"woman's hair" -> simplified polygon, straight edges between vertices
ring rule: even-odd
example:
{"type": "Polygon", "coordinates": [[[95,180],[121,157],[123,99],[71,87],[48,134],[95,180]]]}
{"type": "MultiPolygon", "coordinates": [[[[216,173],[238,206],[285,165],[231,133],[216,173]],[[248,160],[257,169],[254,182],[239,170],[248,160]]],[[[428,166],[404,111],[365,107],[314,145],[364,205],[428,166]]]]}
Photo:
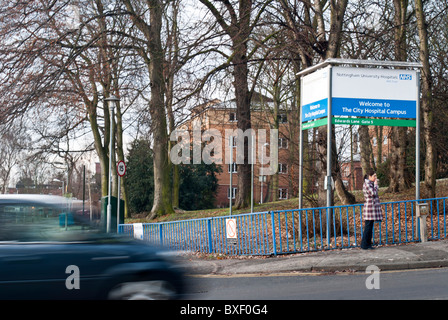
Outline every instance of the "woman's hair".
{"type": "Polygon", "coordinates": [[[375,173],[376,172],[372,169],[369,169],[367,173],[364,177],[364,180],[368,179],[369,177],[374,175],[375,173]]]}

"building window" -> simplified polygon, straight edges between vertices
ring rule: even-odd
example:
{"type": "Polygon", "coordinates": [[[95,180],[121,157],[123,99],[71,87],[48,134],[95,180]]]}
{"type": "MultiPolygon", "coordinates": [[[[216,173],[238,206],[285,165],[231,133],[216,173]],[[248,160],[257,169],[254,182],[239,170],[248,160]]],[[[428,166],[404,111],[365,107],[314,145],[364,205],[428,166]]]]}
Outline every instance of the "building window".
{"type": "MultiPolygon", "coordinates": [[[[234,187],[232,189],[232,199],[235,199],[237,191],[237,189],[238,188],[234,187]]],[[[230,188],[228,188],[227,191],[227,198],[230,199],[230,188]]]]}
{"type": "Polygon", "coordinates": [[[237,173],[237,165],[236,163],[232,163],[231,166],[229,163],[228,168],[228,172],[231,173],[231,172],[233,173],[237,173]]]}
{"type": "Polygon", "coordinates": [[[231,112],[230,114],[229,112],[229,121],[232,122],[236,122],[237,120],[237,116],[235,112],[231,112]]]}
{"type": "Polygon", "coordinates": [[[284,174],[288,173],[287,172],[287,164],[281,163],[279,163],[278,172],[284,174]]]}
{"type": "Polygon", "coordinates": [[[278,145],[279,149],[288,149],[288,140],[285,138],[279,138],[278,141],[278,145]]]}
{"type": "Polygon", "coordinates": [[[349,177],[350,175],[350,167],[347,166],[344,170],[344,175],[345,177],[349,177]]]}
{"type": "Polygon", "coordinates": [[[285,114],[279,114],[278,117],[278,122],[281,123],[287,123],[287,115],[285,114]]]}
{"type": "Polygon", "coordinates": [[[279,199],[288,199],[288,189],[284,188],[279,188],[279,199]]]}

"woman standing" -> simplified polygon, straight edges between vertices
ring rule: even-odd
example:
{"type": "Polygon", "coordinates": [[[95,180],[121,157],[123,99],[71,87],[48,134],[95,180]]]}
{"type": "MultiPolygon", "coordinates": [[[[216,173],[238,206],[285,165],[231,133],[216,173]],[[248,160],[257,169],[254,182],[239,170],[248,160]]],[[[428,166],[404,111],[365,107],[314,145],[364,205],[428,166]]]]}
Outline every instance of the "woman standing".
{"type": "Polygon", "coordinates": [[[361,249],[373,249],[372,244],[372,238],[374,222],[382,220],[382,213],[378,193],[378,181],[376,173],[371,169],[368,174],[364,176],[364,181],[363,190],[365,201],[363,213],[363,217],[365,222],[361,245],[361,249]]]}

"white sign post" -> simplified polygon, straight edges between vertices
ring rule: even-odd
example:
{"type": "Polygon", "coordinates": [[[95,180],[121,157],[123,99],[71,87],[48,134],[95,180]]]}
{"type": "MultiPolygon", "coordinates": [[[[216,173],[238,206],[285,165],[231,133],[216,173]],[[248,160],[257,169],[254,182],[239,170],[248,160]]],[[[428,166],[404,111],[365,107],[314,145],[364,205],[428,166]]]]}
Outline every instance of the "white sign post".
{"type": "Polygon", "coordinates": [[[120,210],[120,203],[121,183],[121,177],[125,175],[126,170],[126,166],[124,161],[119,161],[117,165],[118,183],[118,191],[117,210],[117,234],[119,230],[120,210]]]}

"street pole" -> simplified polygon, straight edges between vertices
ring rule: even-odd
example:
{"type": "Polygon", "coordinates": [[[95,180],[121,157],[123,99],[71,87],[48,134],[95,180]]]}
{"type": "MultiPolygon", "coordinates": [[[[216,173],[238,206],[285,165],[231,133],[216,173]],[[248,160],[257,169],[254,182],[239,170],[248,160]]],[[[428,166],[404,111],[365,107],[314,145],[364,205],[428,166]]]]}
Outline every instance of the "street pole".
{"type": "Polygon", "coordinates": [[[419,71],[415,74],[417,74],[417,86],[416,109],[416,155],[415,153],[416,161],[416,177],[415,175],[416,183],[415,181],[416,191],[416,200],[420,200],[420,121],[420,73],[419,71]]]}
{"type": "Polygon", "coordinates": [[[255,136],[251,135],[251,161],[252,159],[251,168],[251,213],[253,213],[254,209],[254,137],[255,136]]]}
{"type": "Polygon", "coordinates": [[[120,100],[113,95],[104,100],[108,103],[110,114],[110,131],[109,154],[109,161],[108,184],[108,194],[107,217],[107,222],[106,229],[107,233],[110,233],[111,225],[111,214],[112,210],[111,205],[111,197],[112,191],[111,193],[112,183],[112,168],[113,146],[113,124],[115,104],[120,100]]]}
{"type": "Polygon", "coordinates": [[[230,215],[232,215],[232,207],[233,189],[233,183],[232,179],[233,173],[233,136],[230,136],[230,166],[229,164],[230,172],[230,179],[229,196],[230,200],[229,201],[229,207],[230,215]]]}
{"type": "Polygon", "coordinates": [[[118,175],[118,193],[117,198],[118,196],[117,203],[117,235],[119,232],[119,226],[120,208],[120,202],[121,184],[121,175],[118,175]]]}
{"type": "MultiPolygon", "coordinates": [[[[302,108],[300,108],[300,112],[299,131],[299,194],[298,209],[302,209],[303,203],[303,149],[303,132],[302,125],[303,127],[302,120],[302,108]]],[[[300,80],[300,102],[302,105],[303,97],[303,77],[301,77],[300,80]]]]}
{"type": "MultiPolygon", "coordinates": [[[[264,180],[265,176],[263,175],[261,175],[261,188],[260,193],[261,197],[260,200],[260,204],[264,203],[263,202],[263,196],[264,180]]],[[[270,144],[268,143],[264,143],[266,144],[262,145],[262,161],[261,165],[264,165],[264,159],[265,147],[266,147],[270,144]]],[[[260,170],[260,172],[263,172],[263,170],[260,170]]]]}
{"type": "Polygon", "coordinates": [[[332,67],[330,64],[328,71],[328,79],[329,83],[328,88],[328,107],[327,116],[328,120],[327,129],[327,177],[326,181],[327,193],[327,202],[326,229],[327,245],[329,248],[331,243],[330,234],[330,223],[331,209],[330,207],[332,203],[332,182],[331,184],[332,176],[332,67]]]}
{"type": "Polygon", "coordinates": [[[82,215],[84,215],[85,209],[85,181],[86,183],[85,178],[85,165],[83,165],[83,186],[82,201],[83,205],[82,203],[82,215]]]}

